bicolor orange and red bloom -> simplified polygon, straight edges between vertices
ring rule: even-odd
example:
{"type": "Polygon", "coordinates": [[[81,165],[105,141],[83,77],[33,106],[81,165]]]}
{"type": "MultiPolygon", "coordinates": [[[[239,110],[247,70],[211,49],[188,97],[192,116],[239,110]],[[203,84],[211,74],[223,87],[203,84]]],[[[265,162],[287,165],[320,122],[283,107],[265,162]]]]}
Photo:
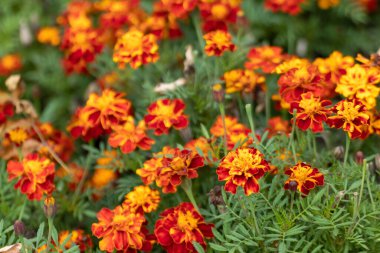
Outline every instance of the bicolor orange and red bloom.
{"type": "Polygon", "coordinates": [[[162,157],[158,158],[159,157],[154,157],[144,162],[143,167],[136,170],[136,174],[140,176],[144,184],[148,185],[149,184],[153,183],[158,177],[159,169],[163,167],[162,162],[163,158],[162,157]]]}
{"type": "Polygon", "coordinates": [[[327,58],[317,58],[313,63],[314,66],[315,64],[318,68],[319,72],[325,75],[329,75],[329,79],[330,81],[335,83],[339,81],[340,77],[345,74],[346,74],[346,69],[352,67],[354,64],[354,58],[350,56],[344,56],[341,52],[337,51],[333,51],[327,58]]]}
{"type": "Polygon", "coordinates": [[[244,92],[248,93],[254,91],[257,86],[264,85],[265,83],[265,77],[252,71],[253,70],[235,69],[237,70],[232,70],[224,74],[223,79],[226,83],[226,93],[244,92]]]}
{"type": "Polygon", "coordinates": [[[305,196],[309,194],[310,190],[311,190],[317,186],[324,186],[324,175],[317,170],[319,169],[314,168],[309,165],[305,163],[299,163],[294,166],[286,170],[284,173],[290,177],[285,181],[284,189],[297,190],[305,196]]]}
{"type": "Polygon", "coordinates": [[[94,236],[100,239],[99,244],[100,250],[108,252],[120,251],[121,252],[136,252],[139,250],[150,251],[152,244],[147,238],[147,231],[144,225],[146,221],[143,214],[134,212],[124,205],[125,206],[118,206],[113,210],[106,208],[102,208],[97,214],[98,223],[92,223],[92,232],[94,236]]]}
{"type": "Polygon", "coordinates": [[[82,112],[87,114],[88,120],[93,126],[99,125],[106,131],[111,129],[123,123],[126,117],[131,114],[131,102],[124,98],[126,94],[109,89],[105,89],[100,96],[95,93],[91,93],[82,112]]]}
{"type": "Polygon", "coordinates": [[[137,30],[131,30],[120,37],[117,42],[114,48],[113,61],[118,63],[119,68],[124,68],[127,63],[134,69],[136,69],[143,65],[156,62],[159,58],[157,39],[153,34],[147,34],[145,35],[141,32],[137,30]]]}
{"type": "Polygon", "coordinates": [[[331,105],[331,101],[327,100],[323,100],[319,97],[315,97],[312,92],[308,92],[301,95],[301,100],[291,103],[290,112],[291,114],[296,109],[296,123],[299,128],[304,131],[310,129],[314,132],[323,132],[323,122],[326,122],[330,110],[325,107],[331,105]]]}
{"type": "Polygon", "coordinates": [[[22,65],[21,58],[18,54],[8,54],[1,57],[0,58],[0,76],[7,76],[21,69],[22,65]]]}
{"type": "Polygon", "coordinates": [[[282,63],[285,58],[285,57],[282,52],[283,51],[281,47],[273,46],[263,46],[259,47],[256,47],[251,49],[248,54],[247,56],[248,60],[245,64],[246,69],[250,69],[254,70],[256,69],[260,69],[265,73],[271,73],[275,70],[278,65],[282,63]]]}
{"type": "Polygon", "coordinates": [[[93,245],[91,238],[88,234],[86,234],[84,230],[78,229],[70,231],[66,230],[60,231],[59,236],[59,244],[63,246],[65,249],[69,249],[73,247],[75,245],[77,245],[80,252],[83,253],[91,249],[92,249],[93,245]],[[66,242],[64,245],[62,244],[66,242]]]}
{"type": "Polygon", "coordinates": [[[77,138],[81,137],[86,141],[97,138],[98,137],[104,133],[104,131],[100,124],[96,125],[95,125],[91,122],[88,120],[89,116],[89,113],[87,109],[80,107],[75,112],[70,122],[67,127],[67,129],[70,133],[72,137],[77,138]]]}
{"type": "Polygon", "coordinates": [[[282,12],[287,13],[291,15],[296,15],[300,13],[302,9],[301,8],[301,4],[306,1],[304,0],[265,0],[265,7],[273,12],[282,12]]]}
{"type": "Polygon", "coordinates": [[[7,120],[9,118],[13,116],[14,114],[14,105],[10,102],[6,102],[2,104],[0,104],[0,125],[4,124],[7,120]]]}
{"type": "Polygon", "coordinates": [[[241,186],[244,190],[245,195],[250,195],[250,194],[259,192],[260,186],[258,180],[264,176],[265,172],[270,171],[270,167],[268,163],[264,158],[263,154],[258,150],[254,148],[238,148],[237,150],[229,152],[226,157],[223,158],[219,166],[216,171],[218,176],[219,181],[226,181],[225,187],[224,187],[226,191],[236,194],[237,187],[241,186]]]}
{"type": "Polygon", "coordinates": [[[143,121],[136,126],[135,125],[133,117],[128,116],[124,124],[114,127],[113,131],[109,137],[108,142],[110,146],[115,148],[120,146],[121,151],[126,154],[134,151],[137,147],[143,150],[149,150],[154,143],[153,139],[149,138],[145,132],[145,126],[143,121]]]}
{"type": "Polygon", "coordinates": [[[351,139],[362,138],[367,136],[366,132],[363,128],[363,126],[368,126],[369,122],[369,115],[367,114],[367,110],[363,103],[356,99],[348,99],[338,102],[332,109],[331,107],[331,112],[336,114],[329,117],[327,121],[328,125],[333,128],[342,128],[348,135],[351,139]]]}
{"type": "Polygon", "coordinates": [[[41,157],[37,154],[32,153],[28,155],[21,161],[9,161],[7,165],[8,179],[10,181],[17,178],[20,180],[14,185],[15,189],[19,188],[22,194],[26,194],[29,200],[40,200],[44,194],[51,194],[55,188],[54,183],[55,167],[54,163],[45,157],[41,157]]]}
{"type": "Polygon", "coordinates": [[[37,34],[37,38],[38,42],[45,44],[49,44],[53,46],[57,46],[59,45],[61,40],[60,37],[60,32],[58,28],[57,27],[47,26],[48,27],[43,27],[39,30],[37,34]]]}
{"type": "Polygon", "coordinates": [[[176,129],[183,129],[187,127],[189,123],[188,117],[184,114],[185,106],[184,102],[180,99],[159,99],[151,104],[147,109],[148,113],[144,118],[146,125],[148,129],[154,129],[154,133],[157,135],[168,134],[170,128],[173,127],[176,129]]]}
{"type": "Polygon", "coordinates": [[[205,238],[212,238],[214,237],[212,232],[213,224],[206,223],[203,217],[199,214],[191,203],[183,202],[179,206],[167,209],[160,214],[160,219],[157,220],[154,231],[158,243],[169,253],[175,253],[180,252],[193,253],[197,252],[193,246],[192,242],[196,241],[206,250],[206,245],[205,238]]]}
{"type": "Polygon", "coordinates": [[[127,205],[131,210],[133,210],[138,213],[150,213],[156,210],[157,209],[160,202],[160,195],[158,190],[151,189],[149,186],[141,185],[140,186],[136,186],[132,191],[125,195],[125,201],[124,199],[123,205],[127,205]]]}
{"type": "Polygon", "coordinates": [[[6,136],[9,141],[17,146],[19,146],[21,145],[28,139],[29,135],[25,128],[17,127],[16,128],[9,130],[6,134],[6,136]]]}
{"type": "Polygon", "coordinates": [[[281,118],[282,117],[277,116],[276,117],[270,118],[268,121],[268,126],[266,130],[269,132],[268,136],[271,137],[277,134],[283,134],[287,135],[291,132],[291,128],[290,123],[289,121],[281,118]]]}
{"type": "Polygon", "coordinates": [[[168,11],[168,12],[173,14],[175,17],[180,18],[184,18],[197,6],[198,0],[161,0],[161,1],[163,5],[168,11]]]}
{"type": "Polygon", "coordinates": [[[228,32],[221,30],[215,30],[217,31],[212,31],[208,33],[203,36],[206,42],[205,48],[204,48],[206,55],[211,56],[219,56],[223,55],[226,51],[235,51],[236,47],[233,43],[232,41],[232,37],[228,32]]]}

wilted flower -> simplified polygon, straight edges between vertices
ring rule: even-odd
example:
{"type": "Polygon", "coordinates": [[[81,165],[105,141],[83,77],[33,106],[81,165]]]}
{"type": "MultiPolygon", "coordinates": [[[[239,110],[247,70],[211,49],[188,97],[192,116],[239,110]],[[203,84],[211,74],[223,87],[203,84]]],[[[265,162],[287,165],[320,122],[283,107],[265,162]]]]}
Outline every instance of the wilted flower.
{"type": "Polygon", "coordinates": [[[205,238],[212,238],[213,236],[212,230],[213,224],[205,223],[204,218],[197,212],[192,204],[185,202],[176,207],[167,209],[160,214],[160,219],[157,220],[154,231],[158,243],[169,253],[184,252],[189,253],[193,253],[197,252],[192,244],[194,241],[199,243],[206,250],[206,245],[205,238]]]}
{"type": "Polygon", "coordinates": [[[153,132],[157,135],[168,134],[169,128],[173,127],[176,129],[182,129],[187,127],[189,123],[188,118],[184,113],[185,105],[183,101],[179,99],[172,99],[174,100],[166,99],[159,99],[150,105],[147,110],[148,114],[144,118],[147,128],[156,130],[153,132]]]}
{"type": "Polygon", "coordinates": [[[322,186],[324,183],[324,175],[317,170],[319,169],[313,168],[309,165],[305,163],[299,163],[294,166],[286,170],[285,174],[290,176],[285,183],[284,188],[286,189],[290,189],[292,183],[296,189],[304,195],[308,195],[309,191],[318,186],[322,186]]]}
{"type": "Polygon", "coordinates": [[[232,42],[232,37],[228,32],[221,30],[217,30],[208,33],[203,36],[206,42],[205,48],[204,48],[206,55],[211,56],[220,56],[224,54],[224,52],[229,51],[233,51],[237,48],[236,47],[232,42]]]}
{"type": "Polygon", "coordinates": [[[20,220],[17,220],[15,221],[13,226],[14,230],[16,236],[24,236],[25,232],[25,227],[24,223],[20,220]]]}
{"type": "Polygon", "coordinates": [[[16,183],[15,188],[20,188],[20,191],[24,194],[26,194],[29,200],[41,200],[43,194],[51,194],[55,188],[54,183],[54,170],[55,164],[48,159],[44,157],[39,157],[38,154],[29,154],[21,162],[15,161],[9,161],[7,165],[8,179],[10,181],[16,178],[20,178],[18,182],[16,183]]]}
{"type": "Polygon", "coordinates": [[[149,213],[154,211],[157,209],[160,202],[160,196],[159,191],[151,189],[149,186],[139,185],[141,186],[136,186],[132,191],[125,195],[125,199],[123,203],[123,205],[127,205],[131,210],[135,210],[135,212],[142,213],[149,213]]]}
{"type": "Polygon", "coordinates": [[[253,193],[257,193],[260,188],[258,181],[260,178],[264,176],[265,172],[269,171],[270,167],[268,163],[264,158],[263,154],[255,148],[240,148],[236,150],[229,152],[226,157],[224,157],[217,169],[218,179],[221,181],[227,181],[225,185],[225,190],[235,194],[238,186],[241,186],[247,196],[253,193]]]}

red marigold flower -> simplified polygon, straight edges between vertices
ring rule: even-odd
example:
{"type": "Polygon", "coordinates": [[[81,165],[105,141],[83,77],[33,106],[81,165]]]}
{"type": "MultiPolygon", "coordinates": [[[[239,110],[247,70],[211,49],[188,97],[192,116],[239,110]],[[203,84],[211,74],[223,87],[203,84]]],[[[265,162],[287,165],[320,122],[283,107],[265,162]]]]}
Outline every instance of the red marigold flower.
{"type": "Polygon", "coordinates": [[[180,99],[172,99],[174,100],[166,99],[159,99],[150,105],[147,110],[148,114],[144,118],[147,128],[156,130],[153,132],[157,135],[168,134],[169,128],[173,127],[176,129],[182,129],[187,127],[189,123],[188,118],[184,113],[185,106],[184,102],[180,99]]]}
{"type": "Polygon", "coordinates": [[[120,251],[125,252],[136,252],[137,250],[150,251],[152,246],[150,241],[148,239],[147,231],[144,225],[146,221],[143,214],[134,212],[126,206],[118,206],[113,210],[106,208],[102,208],[97,215],[98,223],[92,223],[92,232],[94,236],[100,239],[99,246],[100,250],[108,252],[120,251]]]}
{"type": "Polygon", "coordinates": [[[286,56],[282,54],[282,49],[281,47],[271,46],[262,46],[260,47],[252,48],[249,52],[247,56],[248,60],[245,64],[246,69],[260,69],[265,73],[272,73],[280,63],[282,63],[286,56]]]}
{"type": "Polygon", "coordinates": [[[304,131],[310,128],[314,132],[323,132],[323,122],[327,121],[329,110],[325,107],[331,105],[331,101],[327,100],[321,100],[321,98],[314,96],[312,92],[308,92],[301,95],[301,100],[296,102],[291,103],[290,113],[294,113],[293,112],[295,108],[297,110],[296,115],[296,123],[299,128],[304,131]]]}
{"type": "Polygon", "coordinates": [[[134,187],[133,191],[132,191],[125,195],[125,199],[122,205],[126,205],[130,208],[136,212],[141,213],[150,213],[156,210],[157,209],[160,202],[160,196],[159,191],[151,189],[149,186],[142,185],[134,187]]]}
{"type": "Polygon", "coordinates": [[[286,181],[284,187],[286,190],[294,187],[296,189],[304,195],[308,195],[309,191],[318,186],[324,186],[324,175],[317,170],[319,169],[313,168],[309,165],[305,163],[299,163],[294,166],[286,170],[285,174],[290,176],[286,181]]]}
{"type": "Polygon", "coordinates": [[[131,30],[120,37],[115,45],[113,57],[113,61],[118,63],[119,68],[124,68],[126,63],[129,63],[132,68],[136,69],[142,65],[156,62],[159,58],[157,40],[153,34],[149,34],[145,35],[141,32],[137,30],[131,30]]]}
{"type": "Polygon", "coordinates": [[[291,15],[296,15],[301,12],[301,4],[306,1],[304,0],[265,0],[265,8],[270,10],[273,12],[282,12],[287,13],[291,15]]]}
{"type": "Polygon", "coordinates": [[[238,148],[237,150],[229,152],[226,157],[223,158],[219,166],[216,171],[218,176],[219,181],[227,181],[225,185],[225,190],[234,194],[235,194],[238,186],[241,186],[247,196],[253,193],[257,193],[260,188],[258,181],[260,178],[264,176],[265,172],[270,171],[270,167],[268,163],[264,158],[263,154],[258,150],[254,148],[238,148]]]}
{"type": "Polygon", "coordinates": [[[100,96],[95,93],[91,93],[83,110],[84,113],[88,113],[88,120],[91,124],[96,125],[100,124],[101,127],[105,130],[109,130],[124,122],[125,118],[131,114],[131,102],[123,97],[126,95],[123,93],[114,91],[110,89],[105,89],[100,96]]]}
{"type": "Polygon", "coordinates": [[[175,253],[180,252],[193,253],[197,252],[193,246],[192,242],[195,241],[199,243],[205,250],[206,246],[205,238],[213,238],[212,229],[214,225],[212,224],[205,223],[204,218],[197,212],[192,204],[185,202],[176,207],[167,209],[160,214],[160,219],[156,221],[154,232],[158,243],[169,253],[175,253]]]}
{"type": "Polygon", "coordinates": [[[141,123],[137,126],[135,126],[133,117],[129,116],[123,126],[120,125],[114,128],[114,132],[109,136],[108,142],[110,146],[115,148],[120,147],[122,152],[126,154],[134,151],[138,147],[144,150],[149,150],[154,143],[154,140],[148,137],[145,132],[145,127],[142,126],[141,123]]]}
{"type": "Polygon", "coordinates": [[[285,120],[278,116],[274,117],[273,117],[268,120],[268,126],[267,131],[269,132],[268,136],[271,137],[277,134],[283,134],[287,135],[291,132],[291,128],[290,124],[288,120],[285,120]]]}
{"type": "Polygon", "coordinates": [[[265,77],[254,72],[255,71],[249,70],[237,69],[225,73],[223,77],[226,83],[226,93],[244,92],[248,93],[254,91],[257,86],[266,84],[265,83],[265,77]]]}
{"type": "Polygon", "coordinates": [[[203,36],[206,42],[205,49],[204,48],[206,55],[211,56],[220,56],[224,54],[224,52],[229,51],[235,51],[236,47],[232,42],[232,37],[228,32],[221,30],[217,30],[208,33],[203,36]]]}
{"type": "Polygon", "coordinates": [[[55,188],[54,183],[54,170],[55,164],[48,159],[44,157],[39,157],[38,154],[29,154],[21,162],[15,161],[9,161],[7,165],[8,179],[10,181],[16,178],[19,178],[19,180],[15,185],[15,189],[20,188],[20,191],[24,194],[26,194],[29,200],[41,200],[43,194],[51,194],[55,188]]]}
{"type": "Polygon", "coordinates": [[[14,114],[14,105],[10,102],[5,102],[4,104],[0,104],[0,125],[4,124],[7,120],[7,118],[9,118],[13,116],[14,114]]]}
{"type": "Polygon", "coordinates": [[[76,245],[78,246],[80,252],[83,253],[93,248],[93,244],[90,236],[80,229],[75,229],[77,230],[67,231],[69,230],[64,230],[59,233],[59,244],[63,246],[65,249],[69,249],[76,245]]]}
{"type": "Polygon", "coordinates": [[[173,14],[178,18],[183,18],[187,17],[188,13],[190,13],[197,5],[198,0],[161,0],[162,4],[167,8],[168,12],[173,14]]]}
{"type": "Polygon", "coordinates": [[[86,113],[85,108],[78,108],[73,116],[72,120],[71,121],[67,127],[67,129],[74,138],[77,138],[82,137],[85,141],[89,141],[90,140],[98,137],[104,133],[104,131],[100,124],[95,125],[91,122],[88,120],[89,116],[89,112],[87,111],[86,113]]]}
{"type": "Polygon", "coordinates": [[[22,65],[21,58],[18,54],[10,54],[0,57],[0,76],[7,76],[21,69],[22,65]]]}
{"type": "Polygon", "coordinates": [[[338,102],[332,109],[331,107],[331,112],[335,113],[335,115],[331,116],[327,119],[327,122],[330,127],[337,128],[342,128],[348,134],[351,139],[362,138],[367,136],[366,131],[363,131],[363,125],[368,126],[369,122],[369,116],[366,112],[367,110],[363,103],[356,99],[348,99],[338,102]]]}

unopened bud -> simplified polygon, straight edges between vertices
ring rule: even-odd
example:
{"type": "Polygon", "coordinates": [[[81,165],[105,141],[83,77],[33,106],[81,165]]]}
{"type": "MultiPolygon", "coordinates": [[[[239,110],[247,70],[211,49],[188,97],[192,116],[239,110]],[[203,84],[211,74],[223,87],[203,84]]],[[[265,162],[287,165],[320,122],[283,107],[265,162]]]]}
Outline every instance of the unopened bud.
{"type": "Polygon", "coordinates": [[[217,185],[208,193],[211,204],[216,205],[214,206],[223,205],[225,204],[222,195],[222,187],[217,185]]]}
{"type": "Polygon", "coordinates": [[[289,189],[292,191],[296,191],[297,189],[298,183],[295,181],[293,180],[289,182],[289,189]]]}
{"type": "Polygon", "coordinates": [[[355,156],[355,160],[357,164],[362,165],[363,163],[364,157],[364,153],[361,151],[357,151],[359,152],[356,152],[355,156]]]}
{"type": "Polygon", "coordinates": [[[223,88],[221,84],[214,84],[212,88],[213,92],[213,96],[216,102],[217,101],[219,103],[223,102],[225,93],[223,88]]]}
{"type": "Polygon", "coordinates": [[[374,162],[375,170],[378,171],[380,170],[380,154],[377,154],[374,159],[374,162]]]}
{"type": "Polygon", "coordinates": [[[14,223],[14,231],[16,236],[24,236],[25,232],[25,227],[24,223],[20,220],[16,220],[14,223]]]}
{"type": "Polygon", "coordinates": [[[44,212],[47,218],[49,218],[53,217],[56,213],[57,208],[55,203],[55,199],[51,196],[49,196],[45,199],[44,204],[44,212]]]}
{"type": "Polygon", "coordinates": [[[334,157],[338,160],[342,160],[344,156],[344,153],[345,151],[343,146],[338,146],[334,148],[333,153],[334,157]]]}

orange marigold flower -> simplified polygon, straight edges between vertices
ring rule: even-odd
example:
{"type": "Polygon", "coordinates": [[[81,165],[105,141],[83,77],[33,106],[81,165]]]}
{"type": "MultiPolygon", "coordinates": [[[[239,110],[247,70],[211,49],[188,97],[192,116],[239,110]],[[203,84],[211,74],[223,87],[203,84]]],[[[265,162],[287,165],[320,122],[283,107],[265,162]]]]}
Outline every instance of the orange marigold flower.
{"type": "Polygon", "coordinates": [[[6,133],[6,136],[8,140],[12,143],[13,143],[17,146],[19,146],[24,143],[24,142],[29,136],[27,132],[24,128],[17,127],[17,128],[12,129],[6,133]]]}
{"type": "Polygon", "coordinates": [[[206,42],[205,48],[204,48],[206,55],[211,56],[220,56],[224,54],[224,52],[229,51],[235,51],[236,47],[232,42],[232,37],[228,32],[221,30],[217,30],[208,33],[203,36],[206,42]]]}
{"type": "Polygon", "coordinates": [[[330,56],[325,59],[323,58],[317,58],[312,64],[317,66],[320,73],[324,74],[329,76],[329,80],[334,83],[338,82],[341,76],[345,74],[346,74],[346,69],[353,66],[354,64],[354,58],[350,56],[343,56],[342,52],[335,51],[330,54],[330,56]]]}
{"type": "Polygon", "coordinates": [[[167,209],[160,214],[160,219],[157,220],[154,231],[158,243],[169,253],[184,252],[189,253],[193,253],[197,252],[192,243],[195,241],[199,243],[205,250],[206,246],[205,238],[213,238],[212,228],[215,225],[206,223],[203,217],[197,212],[192,204],[185,202],[176,207],[167,209]]]}
{"type": "Polygon", "coordinates": [[[282,53],[282,49],[281,47],[271,46],[262,46],[260,47],[252,48],[249,52],[247,56],[248,60],[245,64],[246,69],[260,69],[265,73],[272,73],[276,68],[284,59],[285,56],[282,53]]]}
{"type": "Polygon", "coordinates": [[[59,243],[61,246],[62,244],[65,249],[69,249],[76,245],[78,246],[80,252],[83,253],[93,248],[93,244],[90,236],[80,229],[75,229],[77,230],[67,231],[69,230],[64,230],[59,233],[59,243]],[[64,245],[62,243],[66,242],[64,245]],[[70,234],[70,238],[68,238],[69,236],[70,234]]]}
{"type": "Polygon", "coordinates": [[[265,77],[261,75],[255,73],[254,71],[250,70],[237,69],[225,73],[223,77],[226,83],[226,93],[231,93],[240,92],[242,91],[248,93],[254,91],[257,86],[260,85],[264,85],[265,81],[265,77]]]}
{"type": "Polygon", "coordinates": [[[49,44],[54,46],[58,46],[60,43],[60,33],[58,28],[56,27],[48,26],[40,29],[37,34],[37,38],[38,42],[45,44],[49,44]]]}
{"type": "Polygon", "coordinates": [[[198,0],[161,0],[161,1],[163,5],[168,11],[168,12],[173,14],[178,18],[183,18],[187,17],[188,13],[190,13],[197,5],[198,0]]]}
{"type": "Polygon", "coordinates": [[[8,179],[10,181],[16,178],[19,178],[19,180],[15,185],[15,189],[20,188],[20,191],[24,194],[26,194],[29,200],[41,200],[43,194],[51,194],[55,188],[54,183],[54,170],[55,164],[48,159],[44,157],[39,157],[38,154],[29,154],[21,162],[15,161],[9,161],[7,165],[8,179]]]}
{"type": "Polygon", "coordinates": [[[300,13],[301,11],[301,4],[306,1],[304,0],[265,0],[265,8],[270,10],[273,12],[282,12],[287,13],[291,15],[296,15],[300,13]]]}
{"type": "Polygon", "coordinates": [[[287,135],[291,132],[291,128],[290,124],[288,120],[285,120],[278,116],[274,117],[273,117],[268,120],[268,126],[267,131],[269,132],[268,136],[271,137],[278,134],[283,134],[287,135]]]}
{"type": "Polygon", "coordinates": [[[97,166],[90,180],[90,185],[96,189],[100,190],[116,180],[118,176],[116,170],[115,172],[115,168],[121,168],[123,164],[119,162],[118,155],[116,151],[114,150],[107,150],[102,154],[103,155],[96,160],[97,166]]]}
{"type": "Polygon", "coordinates": [[[120,251],[125,252],[135,252],[138,250],[149,251],[152,246],[149,240],[147,240],[147,231],[144,225],[146,221],[143,214],[134,212],[126,206],[118,206],[113,210],[106,208],[102,208],[97,214],[98,223],[92,223],[92,232],[94,236],[100,239],[99,244],[100,250],[108,252],[120,251]]]}
{"type": "Polygon", "coordinates": [[[241,186],[247,196],[253,193],[257,193],[260,188],[258,181],[260,178],[264,176],[265,172],[269,171],[270,167],[268,163],[264,158],[263,154],[258,150],[254,148],[238,148],[237,150],[229,152],[226,157],[223,158],[216,172],[220,181],[227,181],[225,185],[225,190],[234,194],[235,194],[238,186],[241,186]]]}
{"type": "Polygon", "coordinates": [[[21,58],[18,54],[10,54],[0,57],[0,76],[7,76],[21,69],[22,65],[21,58]]]}
{"type": "Polygon", "coordinates": [[[144,118],[147,128],[154,129],[154,133],[157,135],[168,134],[169,128],[173,127],[176,129],[182,129],[187,127],[189,123],[188,118],[184,113],[185,107],[184,102],[180,99],[172,99],[174,100],[166,99],[159,99],[150,105],[147,110],[148,114],[144,118]]]}
{"type": "Polygon", "coordinates": [[[125,199],[122,205],[126,205],[130,208],[136,212],[141,213],[150,213],[156,210],[157,209],[160,202],[160,196],[159,191],[155,190],[152,190],[149,186],[142,185],[134,187],[133,191],[132,191],[125,195],[125,199]]]}
{"type": "Polygon", "coordinates": [[[115,91],[110,89],[105,89],[100,96],[95,93],[91,93],[83,110],[84,113],[88,113],[88,120],[91,124],[96,125],[100,124],[101,127],[105,130],[109,130],[124,122],[125,118],[131,114],[131,102],[124,98],[125,94],[120,92],[115,91]]]}
{"type": "Polygon", "coordinates": [[[154,143],[154,140],[148,137],[145,132],[145,128],[140,125],[135,126],[133,117],[129,116],[123,126],[120,125],[114,128],[114,132],[109,136],[108,142],[110,146],[115,148],[120,147],[122,152],[126,154],[134,151],[138,147],[144,150],[149,150],[154,143]]]}
{"type": "Polygon", "coordinates": [[[159,170],[162,166],[162,162],[163,158],[155,158],[157,157],[150,159],[145,161],[142,168],[136,170],[136,174],[140,176],[143,182],[143,183],[147,185],[152,183],[157,179],[159,170]]]}
{"type": "Polygon", "coordinates": [[[374,133],[378,135],[380,135],[380,114],[376,112],[372,111],[368,111],[367,113],[369,116],[368,134],[368,135],[374,133]]]}
{"type": "Polygon", "coordinates": [[[336,92],[348,98],[352,98],[354,97],[360,100],[368,109],[373,109],[376,105],[376,99],[380,92],[380,88],[376,86],[380,81],[380,70],[373,67],[368,68],[357,64],[352,67],[345,70],[348,71],[340,79],[336,88],[336,92]]]}
{"type": "Polygon", "coordinates": [[[294,166],[286,170],[285,174],[290,176],[285,183],[284,187],[285,189],[296,190],[296,189],[304,195],[308,195],[311,190],[317,186],[324,186],[324,175],[317,170],[319,169],[313,168],[309,165],[305,163],[299,163],[294,166]]]}
{"type": "Polygon", "coordinates": [[[113,61],[118,63],[119,68],[124,68],[126,63],[129,63],[132,68],[136,69],[142,65],[156,62],[159,58],[157,40],[153,34],[149,34],[145,35],[141,32],[137,30],[131,30],[120,37],[115,45],[113,57],[113,61]]]}
{"type": "Polygon", "coordinates": [[[367,110],[363,103],[356,99],[348,99],[338,102],[331,110],[335,115],[329,117],[327,122],[330,127],[337,128],[342,128],[348,134],[351,139],[362,138],[366,136],[366,131],[363,131],[362,125],[369,125],[369,116],[366,112],[367,110]]]}
{"type": "Polygon", "coordinates": [[[324,9],[328,9],[336,6],[339,5],[340,1],[341,0],[319,0],[317,1],[319,8],[324,9]]]}
{"type": "Polygon", "coordinates": [[[4,124],[7,120],[7,118],[9,118],[13,116],[14,114],[14,105],[10,102],[6,102],[2,104],[0,104],[0,125],[4,124]]]}
{"type": "Polygon", "coordinates": [[[296,123],[299,128],[304,131],[310,129],[314,132],[323,132],[323,122],[327,121],[329,110],[325,107],[331,105],[331,101],[327,100],[321,100],[321,98],[314,96],[312,92],[308,92],[301,95],[301,100],[296,102],[291,103],[290,113],[294,113],[293,112],[295,108],[297,110],[296,115],[296,123]]]}
{"type": "Polygon", "coordinates": [[[300,58],[291,56],[288,57],[290,58],[283,61],[283,62],[276,67],[274,72],[278,74],[283,74],[291,70],[292,69],[298,69],[302,67],[308,66],[311,64],[309,60],[307,59],[300,58]]]}

